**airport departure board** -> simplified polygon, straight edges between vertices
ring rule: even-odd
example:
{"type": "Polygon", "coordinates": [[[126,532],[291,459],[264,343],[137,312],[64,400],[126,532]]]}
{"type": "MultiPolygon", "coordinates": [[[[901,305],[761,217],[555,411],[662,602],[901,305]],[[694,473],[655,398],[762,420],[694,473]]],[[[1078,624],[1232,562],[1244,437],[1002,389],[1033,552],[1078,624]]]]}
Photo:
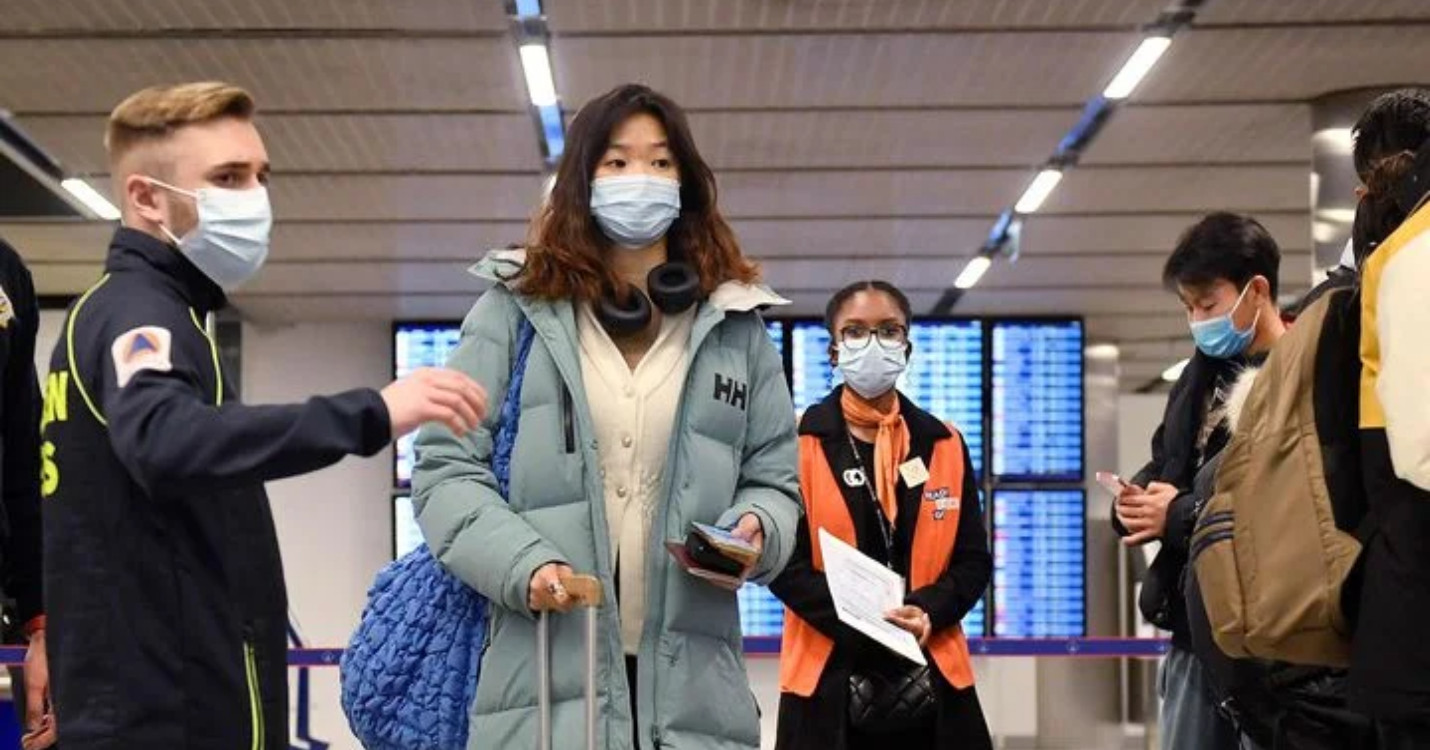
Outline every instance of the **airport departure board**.
{"type": "MultiPolygon", "coordinates": [[[[964,436],[976,472],[981,475],[983,454],[983,322],[975,320],[914,321],[908,334],[914,347],[908,369],[896,386],[916,404],[933,415],[954,424],[964,436]]],[[[828,351],[830,336],[822,321],[795,321],[790,332],[793,357],[792,390],[796,411],[800,412],[823,399],[842,380],[836,368],[830,367],[828,351]]]]}
{"type": "Polygon", "coordinates": [[[996,479],[1007,482],[1077,482],[1083,479],[1083,333],[1081,321],[999,321],[992,323],[992,395],[993,473],[996,479]]]}
{"type": "Polygon", "coordinates": [[[414,507],[411,497],[407,495],[398,495],[393,498],[394,559],[404,556],[422,544],[424,540],[416,521],[414,507]]]}
{"type": "MultiPolygon", "coordinates": [[[[982,488],[995,488],[990,502],[984,497],[983,513],[990,525],[995,571],[990,593],[963,619],[964,630],[969,636],[1042,637],[1081,636],[1085,631],[1085,495],[1070,486],[1083,478],[1083,329],[1080,320],[916,320],[909,331],[914,350],[909,370],[899,381],[898,388],[927,411],[954,424],[964,435],[982,488]],[[985,456],[993,476],[983,478],[985,456]]],[[[821,321],[812,319],[767,319],[766,328],[785,365],[797,414],[825,397],[842,379],[828,363],[829,335],[821,321]]],[[[414,323],[395,326],[395,374],[403,376],[420,367],[444,365],[461,338],[459,323],[414,323]]],[[[422,542],[407,492],[414,464],[412,436],[397,443],[393,504],[394,548],[399,557],[422,542]]],[[[746,638],[779,638],[783,628],[784,606],[765,588],[750,583],[739,591],[741,626],[746,638]]]]}
{"type": "Polygon", "coordinates": [[[1000,637],[1082,637],[1085,630],[1085,492],[1079,489],[996,490],[993,499],[994,616],[993,635],[1000,637]]]}
{"type": "MultiPolygon", "coordinates": [[[[396,328],[394,347],[394,369],[396,377],[404,377],[420,367],[443,367],[460,340],[460,326],[456,324],[401,324],[396,328]]],[[[397,441],[395,453],[395,486],[404,488],[409,486],[415,461],[414,451],[415,433],[404,436],[397,441]]]]}

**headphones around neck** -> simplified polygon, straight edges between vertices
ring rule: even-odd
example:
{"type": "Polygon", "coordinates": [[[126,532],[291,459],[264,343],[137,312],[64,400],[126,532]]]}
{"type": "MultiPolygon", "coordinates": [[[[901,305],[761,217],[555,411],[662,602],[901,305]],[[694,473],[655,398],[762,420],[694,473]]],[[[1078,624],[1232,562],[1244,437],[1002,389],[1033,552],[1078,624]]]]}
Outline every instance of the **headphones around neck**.
{"type": "Polygon", "coordinates": [[[670,261],[653,268],[647,276],[648,295],[632,286],[624,306],[610,289],[595,305],[596,316],[608,333],[614,336],[629,335],[645,329],[652,319],[652,305],[666,314],[678,314],[692,307],[700,298],[700,276],[691,265],[682,261],[670,261]]]}

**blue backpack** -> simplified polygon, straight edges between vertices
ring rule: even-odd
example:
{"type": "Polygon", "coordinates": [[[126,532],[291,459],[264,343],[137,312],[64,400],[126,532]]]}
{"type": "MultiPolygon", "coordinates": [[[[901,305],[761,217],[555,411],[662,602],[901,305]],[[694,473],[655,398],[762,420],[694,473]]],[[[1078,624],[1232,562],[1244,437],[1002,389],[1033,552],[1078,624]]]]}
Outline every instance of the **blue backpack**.
{"type": "MultiPolygon", "coordinates": [[[[354,734],[367,750],[463,750],[468,736],[468,714],[478,683],[481,653],[486,639],[488,600],[445,570],[424,544],[381,570],[372,586],[359,625],[340,662],[341,703],[354,734]]],[[[516,436],[525,366],[533,338],[533,327],[523,317],[507,392],[501,407],[491,462],[502,497],[508,497],[510,461],[516,436]]]]}

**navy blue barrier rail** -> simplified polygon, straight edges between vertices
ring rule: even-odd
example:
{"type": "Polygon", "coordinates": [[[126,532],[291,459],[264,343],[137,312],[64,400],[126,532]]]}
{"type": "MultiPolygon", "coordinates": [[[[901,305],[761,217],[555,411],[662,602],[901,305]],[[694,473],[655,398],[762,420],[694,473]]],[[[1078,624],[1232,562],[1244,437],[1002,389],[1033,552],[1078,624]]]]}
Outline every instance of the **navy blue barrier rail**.
{"type": "MultiPolygon", "coordinates": [[[[1148,658],[1156,658],[1166,654],[1170,641],[1157,639],[1113,638],[1055,638],[1047,639],[971,638],[968,643],[973,656],[1002,657],[1148,658]]],[[[337,667],[343,649],[290,649],[288,659],[289,667],[337,667]]],[[[780,642],[778,638],[746,638],[745,651],[749,655],[766,656],[778,654],[780,642]]],[[[23,663],[25,649],[18,647],[0,647],[0,665],[19,665],[23,663]]]]}

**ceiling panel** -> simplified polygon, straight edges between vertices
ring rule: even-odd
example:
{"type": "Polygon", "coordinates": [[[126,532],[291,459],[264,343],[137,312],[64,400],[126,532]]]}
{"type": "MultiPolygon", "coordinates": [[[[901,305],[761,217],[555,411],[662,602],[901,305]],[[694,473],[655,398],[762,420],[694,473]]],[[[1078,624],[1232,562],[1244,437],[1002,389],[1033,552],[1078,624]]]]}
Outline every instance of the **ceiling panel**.
{"type": "Polygon", "coordinates": [[[1305,101],[1330,92],[1364,87],[1387,86],[1430,81],[1430,64],[1423,51],[1426,28],[1416,25],[1219,29],[1191,29],[1178,36],[1161,63],[1148,77],[1134,96],[1141,103],[1173,101],[1305,101]]]}
{"type": "Polygon", "coordinates": [[[1199,13],[1196,20],[1198,25],[1209,25],[1247,23],[1341,23],[1371,20],[1380,21],[1430,19],[1430,3],[1420,0],[1305,0],[1291,2],[1268,2],[1264,0],[1215,0],[1199,13]]]}
{"type": "Polygon", "coordinates": [[[980,2],[956,2],[932,0],[725,0],[717,3],[706,0],[546,0],[544,7],[557,33],[602,33],[720,31],[787,31],[882,29],[952,29],[1070,27],[1135,27],[1150,20],[1167,3],[1163,0],[991,0],[980,2]]]}
{"type": "MultiPolygon", "coordinates": [[[[731,222],[746,254],[761,259],[799,257],[837,260],[848,257],[887,255],[946,258],[956,263],[984,241],[993,217],[966,219],[736,219],[731,222]]],[[[325,258],[368,259],[461,260],[478,256],[488,248],[521,241],[527,232],[527,220],[487,221],[298,222],[289,217],[276,222],[272,243],[276,259],[313,260],[325,258]]],[[[1198,219],[1192,214],[1159,216],[1033,216],[1027,222],[1022,245],[1025,256],[1133,254],[1166,257],[1180,234],[1198,219]]],[[[0,235],[19,249],[28,260],[80,260],[102,254],[112,232],[112,224],[77,221],[0,223],[0,235]]],[[[1304,214],[1273,214],[1260,217],[1288,256],[1306,253],[1309,246],[1309,222],[1304,214]]],[[[1288,259],[1282,270],[1289,277],[1298,272],[1288,259]]]]}
{"type": "Polygon", "coordinates": [[[1172,295],[1166,294],[1167,308],[1163,313],[1145,313],[1134,316],[1115,314],[1092,315],[1085,318],[1088,342],[1095,343],[1153,340],[1185,340],[1190,345],[1190,335],[1186,318],[1172,295]]]}
{"type": "Polygon", "coordinates": [[[1116,167],[1072,170],[1044,206],[1043,210],[1050,213],[1135,212],[1236,210],[1247,212],[1309,210],[1309,173],[1304,165],[1253,167],[1219,165],[1148,168],[1116,167]]]}
{"type": "Polygon", "coordinates": [[[722,212],[731,217],[832,216],[856,217],[996,215],[1022,188],[1032,173],[1026,170],[973,170],[953,171],[734,172],[720,179],[722,212]]]}
{"type": "Polygon", "coordinates": [[[993,216],[985,218],[955,219],[864,219],[829,218],[780,220],[776,219],[735,219],[732,224],[745,252],[759,258],[816,256],[833,258],[887,254],[910,256],[958,257],[982,244],[993,221],[993,216]]]}
{"type": "MultiPolygon", "coordinates": [[[[1143,289],[1121,290],[1111,293],[1107,289],[1089,288],[1045,289],[999,289],[980,286],[964,296],[955,309],[956,314],[988,315],[1047,314],[1076,314],[1090,316],[1120,315],[1134,319],[1138,316],[1148,314],[1160,316],[1166,313],[1170,299],[1166,293],[1154,286],[1143,289]]],[[[1294,291],[1302,292],[1306,289],[1305,285],[1294,291]]]]}
{"type": "MultiPolygon", "coordinates": [[[[286,257],[276,249],[262,273],[244,289],[255,294],[293,294],[311,291],[366,293],[457,293],[477,288],[476,280],[466,272],[479,253],[453,260],[431,261],[365,259],[358,262],[331,256],[318,261],[286,257]]],[[[984,294],[1046,290],[1052,293],[1093,290],[1114,298],[1154,291],[1160,300],[1164,312],[1176,303],[1160,286],[1163,257],[1085,257],[1053,256],[1024,258],[1015,266],[1001,265],[992,269],[967,302],[976,305],[984,294]]],[[[962,267],[961,258],[917,258],[889,255],[829,261],[792,258],[772,258],[762,261],[762,277],[777,290],[830,293],[850,282],[881,277],[906,291],[941,292],[962,267]]],[[[32,261],[31,266],[60,288],[81,290],[94,276],[100,260],[97,256],[72,262],[32,261]]],[[[1305,262],[1307,258],[1295,256],[1287,260],[1305,262]]]]}
{"type": "MultiPolygon", "coordinates": [[[[1116,216],[1063,216],[1039,214],[1026,219],[1022,242],[1023,252],[1041,254],[1074,253],[1143,252],[1170,253],[1182,233],[1201,218],[1197,213],[1175,214],[1148,214],[1116,216]]],[[[1295,212],[1262,214],[1256,216],[1284,251],[1298,250],[1305,251],[1310,247],[1310,221],[1309,207],[1295,212]]]]}
{"type": "Polygon", "coordinates": [[[704,157],[716,169],[851,168],[970,166],[1025,166],[1042,162],[1050,148],[1079,116],[1077,108],[1047,111],[935,110],[853,111],[834,115],[818,112],[736,112],[698,113],[691,116],[691,128],[704,157]]]}
{"type": "MultiPolygon", "coordinates": [[[[540,154],[532,119],[526,114],[356,114],[323,115],[267,114],[259,113],[258,122],[276,172],[393,171],[538,171],[540,154]]],[[[18,118],[21,125],[31,137],[74,174],[94,174],[108,171],[102,140],[107,118],[99,115],[42,115],[18,118]]]]}
{"type": "Polygon", "coordinates": [[[295,111],[346,109],[383,111],[411,109],[526,111],[526,93],[512,44],[509,39],[429,39],[414,41],[387,39],[246,39],[40,40],[20,38],[0,43],[0,106],[22,115],[33,112],[106,114],[126,96],[146,86],[196,80],[227,80],[251,90],[261,109],[295,111]]]}
{"type": "Polygon", "coordinates": [[[1311,127],[1309,106],[1301,104],[1271,104],[1266,105],[1180,106],[1131,106],[1117,113],[1081,159],[1082,164],[1188,163],[1192,164],[1292,162],[1309,168],[1311,127]]]}
{"type": "Polygon", "coordinates": [[[77,220],[72,222],[32,222],[0,223],[0,237],[12,245],[27,263],[32,264],[41,261],[60,261],[99,260],[103,258],[115,225],[110,223],[81,221],[77,220]]]}
{"type": "Polygon", "coordinates": [[[113,0],[6,0],[4,13],[0,15],[0,32],[90,32],[263,29],[416,29],[436,31],[506,31],[508,23],[502,4],[494,0],[422,0],[418,2],[393,2],[385,0],[245,0],[241,3],[206,0],[145,0],[141,2],[117,2],[113,0]]]}
{"type": "Polygon", "coordinates": [[[922,34],[655,37],[638,41],[604,38],[560,38],[553,47],[556,83],[572,109],[625,81],[646,82],[688,108],[954,106],[1077,106],[1115,72],[1116,61],[1136,45],[1135,36],[1120,32],[1095,33],[1038,33],[934,35],[922,34]]]}
{"type": "Polygon", "coordinates": [[[276,219],[369,222],[419,220],[423,221],[484,220],[525,221],[531,216],[541,193],[539,175],[510,176],[456,175],[399,176],[387,175],[361,176],[291,176],[275,181],[271,192],[276,219]]]}

